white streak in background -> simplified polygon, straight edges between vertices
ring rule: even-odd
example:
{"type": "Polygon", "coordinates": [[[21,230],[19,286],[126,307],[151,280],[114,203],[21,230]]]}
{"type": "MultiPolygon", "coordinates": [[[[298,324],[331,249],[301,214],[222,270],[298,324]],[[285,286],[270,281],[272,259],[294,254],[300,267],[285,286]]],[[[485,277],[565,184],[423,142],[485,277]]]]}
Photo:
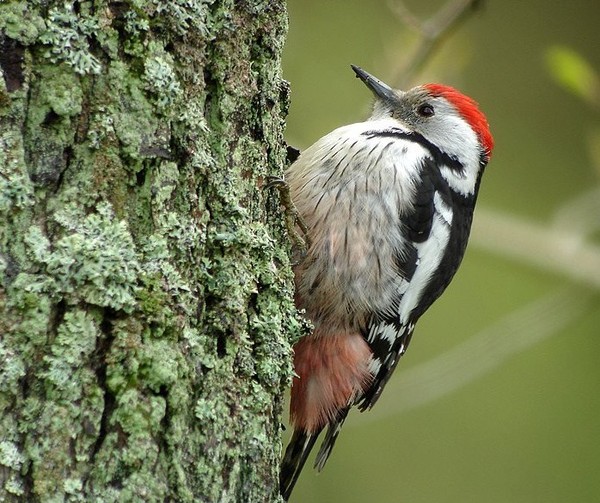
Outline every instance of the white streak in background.
{"type": "Polygon", "coordinates": [[[365,414],[353,418],[349,425],[360,425],[366,422],[394,416],[429,403],[455,391],[498,367],[510,357],[533,346],[542,340],[559,333],[580,317],[593,305],[594,295],[575,288],[566,288],[535,301],[524,308],[511,312],[501,320],[448,351],[422,364],[404,371],[396,372],[395,378],[388,383],[383,397],[379,400],[378,407],[365,414]]]}
{"type": "Polygon", "coordinates": [[[576,236],[580,239],[600,229],[600,187],[594,187],[594,188],[579,195],[562,205],[560,209],[556,212],[554,220],[554,227],[558,230],[562,230],[576,236]]]}
{"type": "MultiPolygon", "coordinates": [[[[518,217],[480,208],[476,209],[470,245],[494,254],[514,259],[526,264],[566,276],[570,279],[596,289],[600,289],[600,247],[585,242],[582,236],[576,232],[574,226],[581,221],[573,216],[573,225],[569,228],[563,223],[560,228],[543,227],[518,217]]],[[[594,218],[600,219],[600,215],[594,212],[594,218]]]]}

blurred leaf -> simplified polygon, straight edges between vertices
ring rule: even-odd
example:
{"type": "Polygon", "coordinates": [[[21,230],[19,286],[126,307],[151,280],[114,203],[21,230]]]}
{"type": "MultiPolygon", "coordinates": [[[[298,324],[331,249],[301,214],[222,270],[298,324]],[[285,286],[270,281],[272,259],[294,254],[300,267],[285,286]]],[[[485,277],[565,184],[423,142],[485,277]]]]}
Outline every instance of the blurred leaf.
{"type": "Polygon", "coordinates": [[[570,92],[590,103],[597,106],[600,104],[600,84],[598,75],[594,68],[580,54],[569,48],[564,46],[557,45],[549,48],[546,53],[546,63],[551,75],[557,82],[560,85],[570,92]]]}

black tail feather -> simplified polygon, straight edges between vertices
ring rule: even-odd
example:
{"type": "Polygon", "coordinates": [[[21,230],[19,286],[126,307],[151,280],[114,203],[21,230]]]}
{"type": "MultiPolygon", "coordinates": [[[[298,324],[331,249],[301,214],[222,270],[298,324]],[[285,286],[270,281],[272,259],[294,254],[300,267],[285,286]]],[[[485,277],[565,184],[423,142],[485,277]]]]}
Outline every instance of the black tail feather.
{"type": "Polygon", "coordinates": [[[295,430],[291,440],[287,448],[282,462],[280,474],[280,492],[284,500],[287,501],[295,485],[307,459],[321,430],[311,433],[295,430]]]}
{"type": "Polygon", "coordinates": [[[319,472],[323,469],[328,458],[333,448],[349,411],[350,407],[349,406],[338,411],[336,418],[329,423],[327,432],[318,452],[314,466],[319,472]]]}

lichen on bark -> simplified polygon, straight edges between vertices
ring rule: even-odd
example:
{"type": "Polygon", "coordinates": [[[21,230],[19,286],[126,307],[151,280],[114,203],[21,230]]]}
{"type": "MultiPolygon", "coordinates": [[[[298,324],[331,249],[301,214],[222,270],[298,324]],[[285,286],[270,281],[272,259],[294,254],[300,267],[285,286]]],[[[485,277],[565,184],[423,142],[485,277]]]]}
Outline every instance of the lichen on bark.
{"type": "Polygon", "coordinates": [[[0,3],[0,397],[0,499],[6,501],[278,501],[277,476],[283,391],[291,374],[290,343],[303,331],[293,304],[292,279],[277,197],[264,188],[267,175],[281,175],[285,156],[282,134],[288,96],[279,61],[287,25],[284,1],[40,1],[0,3]]]}

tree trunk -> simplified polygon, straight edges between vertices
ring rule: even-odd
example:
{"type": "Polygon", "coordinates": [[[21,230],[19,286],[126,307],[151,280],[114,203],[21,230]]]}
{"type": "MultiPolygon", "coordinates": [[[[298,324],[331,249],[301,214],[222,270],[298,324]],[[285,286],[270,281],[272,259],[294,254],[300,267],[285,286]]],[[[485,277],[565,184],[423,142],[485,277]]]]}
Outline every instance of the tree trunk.
{"type": "Polygon", "coordinates": [[[260,502],[279,501],[277,483],[283,391],[291,374],[290,343],[301,331],[292,298],[293,286],[277,197],[264,188],[266,175],[281,173],[285,157],[282,134],[288,91],[281,78],[280,60],[287,24],[284,1],[183,0],[61,1],[8,1],[0,5],[0,310],[0,501],[153,501],[260,502]]]}

